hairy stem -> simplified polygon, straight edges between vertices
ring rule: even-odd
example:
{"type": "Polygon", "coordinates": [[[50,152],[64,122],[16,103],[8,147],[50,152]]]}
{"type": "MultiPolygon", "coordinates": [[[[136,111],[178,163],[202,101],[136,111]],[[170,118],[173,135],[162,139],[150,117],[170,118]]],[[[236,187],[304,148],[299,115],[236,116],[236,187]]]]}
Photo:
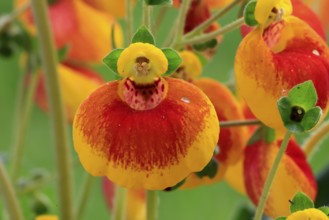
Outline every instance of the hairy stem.
{"type": "Polygon", "coordinates": [[[57,70],[57,56],[55,50],[54,42],[50,27],[48,16],[47,4],[47,0],[31,0],[34,17],[34,20],[36,24],[40,47],[41,58],[46,80],[46,85],[48,93],[48,98],[50,110],[50,115],[53,129],[55,150],[57,164],[59,195],[59,206],[60,214],[59,218],[63,220],[73,220],[72,197],[72,176],[70,164],[69,147],[67,143],[67,130],[64,113],[62,99],[60,92],[59,82],[57,70]]]}
{"type": "Polygon", "coordinates": [[[132,9],[131,0],[125,0],[125,5],[126,9],[125,7],[126,13],[126,19],[127,35],[127,43],[129,44],[131,40],[132,34],[133,25],[132,14],[132,9]]]}
{"type": "Polygon", "coordinates": [[[253,119],[255,120],[249,120],[233,121],[226,121],[220,122],[220,127],[222,128],[226,127],[243,126],[257,125],[261,125],[263,123],[257,119],[253,119]]]}
{"type": "Polygon", "coordinates": [[[184,36],[188,37],[187,38],[195,36],[202,33],[205,30],[214,22],[221,17],[231,10],[234,6],[241,2],[243,0],[235,0],[220,10],[216,12],[208,19],[195,28],[184,36]]]}
{"type": "Polygon", "coordinates": [[[148,190],[147,193],[147,220],[157,220],[158,218],[158,202],[159,204],[158,192],[154,190],[155,191],[148,190]]]}
{"type": "Polygon", "coordinates": [[[180,45],[183,39],[184,30],[186,18],[188,11],[189,8],[191,3],[191,0],[183,0],[182,4],[180,7],[180,9],[178,17],[176,22],[177,26],[175,40],[172,45],[172,47],[176,48],[176,46],[180,45]]]}
{"type": "MultiPolygon", "coordinates": [[[[39,76],[38,72],[35,73],[31,74],[31,78],[30,78],[28,90],[27,89],[26,96],[24,106],[22,106],[22,113],[21,111],[17,109],[18,112],[22,114],[16,116],[18,116],[18,117],[16,121],[17,124],[14,138],[14,142],[12,148],[11,170],[12,174],[12,179],[15,183],[17,179],[19,174],[24,148],[24,144],[26,133],[30,118],[33,105],[33,100],[39,76]]],[[[18,108],[21,105],[17,105],[18,108]]]]}
{"type": "Polygon", "coordinates": [[[75,219],[80,220],[78,219],[82,219],[83,213],[85,209],[91,189],[95,179],[94,177],[87,173],[86,174],[80,195],[75,213],[75,219]]]}
{"type": "Polygon", "coordinates": [[[149,29],[151,28],[151,9],[149,5],[144,1],[143,2],[143,22],[145,26],[149,29]]]}
{"type": "Polygon", "coordinates": [[[280,163],[285,152],[287,148],[289,140],[290,140],[291,134],[289,131],[287,131],[282,142],[279,150],[273,164],[269,174],[268,174],[262,194],[260,198],[254,219],[255,220],[261,220],[264,210],[267,199],[274,179],[280,163]]]}
{"type": "Polygon", "coordinates": [[[113,215],[113,219],[116,220],[125,220],[125,214],[126,200],[126,196],[127,190],[121,187],[117,186],[114,187],[116,187],[115,198],[115,205],[113,215]]]}
{"type": "Polygon", "coordinates": [[[16,194],[13,186],[9,179],[8,175],[2,162],[0,160],[0,193],[2,196],[6,205],[8,213],[10,217],[10,219],[17,220],[23,220],[24,218],[21,209],[20,209],[16,194]]]}
{"type": "Polygon", "coordinates": [[[195,44],[205,42],[215,38],[220,35],[222,35],[234,30],[240,27],[244,24],[244,18],[242,17],[231,23],[215,31],[205,34],[191,38],[184,38],[180,45],[176,45],[179,47],[181,47],[187,44],[195,44]]]}

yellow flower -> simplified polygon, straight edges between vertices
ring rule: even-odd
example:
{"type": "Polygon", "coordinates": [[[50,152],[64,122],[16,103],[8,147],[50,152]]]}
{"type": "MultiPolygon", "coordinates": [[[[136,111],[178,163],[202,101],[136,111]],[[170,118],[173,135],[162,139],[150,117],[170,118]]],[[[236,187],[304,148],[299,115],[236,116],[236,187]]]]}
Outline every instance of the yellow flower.
{"type": "Polygon", "coordinates": [[[160,49],[156,47],[151,44],[145,43],[135,43],[132,44],[122,52],[118,60],[118,70],[119,74],[123,77],[128,77],[132,80],[138,84],[146,84],[154,82],[156,80],[163,74],[167,71],[168,67],[168,61],[164,54],[160,49]]]}
{"type": "Polygon", "coordinates": [[[290,15],[292,12],[292,7],[291,0],[258,0],[256,6],[255,10],[255,14],[254,14],[257,21],[261,26],[267,26],[274,21],[281,20],[282,17],[290,15]]]}
{"type": "Polygon", "coordinates": [[[163,52],[152,45],[144,43],[134,43],[122,52],[117,63],[119,75],[126,77],[121,80],[107,83],[96,90],[81,104],[74,118],[73,131],[74,146],[82,164],[89,173],[96,176],[106,176],[115,183],[126,188],[141,188],[157,190],[173,186],[184,179],[192,172],[199,172],[207,165],[213,154],[218,139],[219,125],[214,107],[208,98],[195,86],[178,79],[160,77],[168,69],[168,62],[163,52]]]}
{"type": "Polygon", "coordinates": [[[35,220],[58,220],[58,217],[54,215],[39,215],[41,216],[37,216],[35,220]]]}
{"type": "Polygon", "coordinates": [[[328,216],[327,216],[321,211],[317,209],[313,208],[309,208],[304,210],[295,212],[289,215],[286,219],[287,220],[328,220],[329,218],[328,216]]]}
{"type": "Polygon", "coordinates": [[[185,50],[180,52],[180,55],[182,59],[183,60],[181,65],[180,66],[172,76],[176,78],[184,79],[186,81],[190,82],[197,77],[202,74],[202,65],[199,58],[192,52],[187,50],[185,50]]]}

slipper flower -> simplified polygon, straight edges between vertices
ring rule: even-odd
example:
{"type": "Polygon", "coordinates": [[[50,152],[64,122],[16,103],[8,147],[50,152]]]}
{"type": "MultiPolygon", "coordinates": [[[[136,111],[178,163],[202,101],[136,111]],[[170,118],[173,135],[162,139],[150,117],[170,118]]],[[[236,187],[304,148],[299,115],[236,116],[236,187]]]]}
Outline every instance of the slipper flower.
{"type": "MultiPolygon", "coordinates": [[[[289,205],[289,200],[291,200],[297,192],[303,192],[309,196],[314,201],[317,191],[316,181],[304,153],[296,143],[294,140],[291,140],[280,164],[272,185],[268,199],[265,208],[265,214],[271,217],[286,216],[290,214],[289,205]]],[[[259,141],[246,148],[244,164],[244,177],[246,190],[249,197],[256,206],[260,199],[266,179],[269,173],[282,141],[278,141],[268,144],[263,141],[259,141]]]]}
{"type": "MultiPolygon", "coordinates": [[[[96,73],[92,71],[85,68],[80,68],[67,65],[60,64],[58,67],[59,80],[63,102],[65,107],[67,120],[72,123],[76,111],[81,103],[89,94],[95,90],[104,83],[101,77],[96,73]]],[[[41,74],[38,82],[36,92],[35,99],[40,108],[44,110],[44,111],[48,111],[48,106],[44,75],[41,74]]]]}
{"type": "MultiPolygon", "coordinates": [[[[76,61],[92,63],[100,63],[105,55],[113,48],[109,43],[113,40],[120,46],[123,42],[122,32],[120,27],[111,16],[98,11],[81,1],[71,0],[57,0],[57,2],[49,6],[49,13],[51,25],[57,49],[65,46],[69,46],[68,59],[76,61]],[[114,39],[112,39],[111,34],[114,30],[114,39]]],[[[27,10],[21,17],[22,22],[26,25],[30,32],[35,33],[35,28],[31,10],[27,10]]],[[[17,0],[17,7],[27,1],[25,0],[17,0]]]]}
{"type": "MultiPolygon", "coordinates": [[[[305,3],[301,0],[291,0],[291,3],[293,8],[292,15],[298,17],[309,25],[325,40],[326,40],[325,30],[324,29],[319,16],[305,3]]],[[[242,37],[248,34],[249,32],[253,30],[253,27],[250,27],[244,24],[241,28],[242,37]]]]}
{"type": "MultiPolygon", "coordinates": [[[[172,76],[183,79],[199,87],[208,97],[215,107],[216,113],[220,121],[235,120],[242,120],[244,119],[242,111],[239,104],[229,90],[224,85],[214,80],[207,78],[197,78],[202,73],[202,66],[200,61],[194,53],[190,51],[181,51],[180,55],[183,61],[181,65],[172,76]]],[[[247,136],[248,132],[246,127],[233,127],[231,128],[221,128],[217,144],[219,147],[219,153],[214,155],[214,159],[219,163],[219,167],[215,176],[211,178],[207,176],[200,177],[199,175],[191,174],[185,181],[181,188],[191,188],[203,184],[208,184],[220,181],[225,173],[227,166],[237,163],[243,153],[243,150],[247,140],[247,136]]]]}
{"type": "MultiPolygon", "coordinates": [[[[144,189],[128,189],[126,194],[125,213],[125,219],[130,220],[142,220],[146,219],[146,194],[144,189]]],[[[114,208],[115,188],[115,184],[109,180],[105,177],[102,182],[103,182],[103,189],[104,197],[107,203],[108,207],[111,212],[113,212],[114,208]]]]}
{"type": "Polygon", "coordinates": [[[124,78],[118,81],[109,82],[96,90],[80,105],[75,117],[73,127],[74,146],[82,164],[89,173],[96,176],[107,176],[112,182],[127,188],[140,188],[156,190],[168,188],[175,185],[191,173],[201,171],[211,159],[218,139],[219,125],[215,110],[209,99],[195,86],[182,80],[164,77],[161,76],[168,70],[168,61],[163,51],[148,43],[134,43],[121,52],[117,61],[117,73],[124,78]]]}
{"type": "Polygon", "coordinates": [[[276,105],[277,100],[284,95],[294,86],[308,80],[312,80],[314,84],[319,98],[317,103],[322,109],[325,117],[328,109],[329,85],[329,51],[328,47],[321,37],[308,25],[304,22],[296,17],[289,15],[291,12],[290,1],[267,1],[259,0],[256,5],[255,12],[255,18],[259,25],[244,38],[240,44],[235,59],[235,70],[238,89],[253,113],[256,117],[269,127],[283,131],[285,130],[276,105]]]}
{"type": "MultiPolygon", "coordinates": [[[[92,7],[104,13],[109,14],[115,17],[116,18],[123,18],[125,15],[125,1],[123,0],[120,1],[116,0],[82,0],[92,7]]],[[[133,0],[132,3],[135,3],[135,0],[133,0]]]]}

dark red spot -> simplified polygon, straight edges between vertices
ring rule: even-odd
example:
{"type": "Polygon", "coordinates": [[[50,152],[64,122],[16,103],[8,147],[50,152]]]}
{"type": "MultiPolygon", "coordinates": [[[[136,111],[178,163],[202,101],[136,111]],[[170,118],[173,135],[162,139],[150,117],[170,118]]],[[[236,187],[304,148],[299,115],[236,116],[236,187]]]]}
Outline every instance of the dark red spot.
{"type": "Polygon", "coordinates": [[[163,92],[165,88],[164,85],[161,85],[161,91],[163,92]]]}

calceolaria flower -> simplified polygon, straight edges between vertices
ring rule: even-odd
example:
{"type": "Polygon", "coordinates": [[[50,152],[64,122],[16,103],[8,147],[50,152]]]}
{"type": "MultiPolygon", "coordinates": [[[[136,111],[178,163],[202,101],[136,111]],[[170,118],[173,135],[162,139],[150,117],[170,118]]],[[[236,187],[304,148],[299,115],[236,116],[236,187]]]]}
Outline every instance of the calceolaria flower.
{"type": "MultiPolygon", "coordinates": [[[[149,43],[136,42],[131,44],[128,48],[111,52],[108,56],[118,57],[117,61],[110,63],[123,79],[105,84],[90,95],[80,106],[75,117],[73,128],[74,145],[83,166],[91,174],[97,176],[106,176],[113,182],[121,186],[129,188],[142,188],[156,190],[163,189],[175,185],[191,173],[201,171],[211,159],[218,139],[219,125],[215,110],[211,102],[196,86],[178,79],[162,77],[172,67],[171,63],[172,55],[177,53],[171,50],[169,58],[167,51],[171,49],[160,49],[149,43]]],[[[142,31],[148,31],[142,28],[135,35],[142,31]]]]}
{"type": "MultiPolygon", "coordinates": [[[[76,67],[71,65],[65,64],[58,64],[58,74],[61,92],[68,122],[72,123],[75,113],[82,101],[93,91],[104,83],[103,79],[95,72],[90,70],[86,68],[76,67]]],[[[41,74],[38,81],[35,99],[39,107],[45,111],[48,111],[48,102],[45,84],[44,74],[41,74]]]]}
{"type": "MultiPolygon", "coordinates": [[[[197,86],[206,94],[213,104],[215,108],[217,116],[220,121],[235,120],[243,120],[244,118],[241,107],[227,87],[217,81],[209,78],[197,78],[201,75],[202,69],[202,65],[198,57],[193,52],[185,50],[185,51],[180,52],[183,62],[173,75],[175,77],[183,79],[197,86]]],[[[218,163],[217,169],[212,172],[210,168],[206,167],[203,173],[195,173],[190,175],[185,181],[180,188],[191,188],[203,184],[209,184],[217,182],[221,180],[226,171],[227,167],[237,163],[242,155],[247,140],[248,132],[246,127],[240,126],[241,127],[221,128],[218,141],[217,143],[219,152],[215,152],[213,159],[208,166],[214,163],[218,163]]]]}
{"type": "MultiPolygon", "coordinates": [[[[286,216],[290,213],[289,206],[289,200],[291,200],[297,192],[301,191],[308,195],[313,201],[317,193],[317,186],[316,181],[310,166],[304,153],[294,140],[290,140],[286,151],[280,164],[272,185],[265,208],[265,214],[270,217],[274,218],[280,216],[286,216]]],[[[245,189],[249,197],[256,206],[260,200],[260,199],[266,180],[278,151],[282,141],[275,141],[271,143],[267,143],[263,139],[250,145],[246,149],[245,154],[244,165],[243,163],[245,189]]]]}
{"type": "MultiPolygon", "coordinates": [[[[62,48],[69,45],[68,59],[76,62],[99,63],[101,62],[103,57],[108,51],[112,49],[111,42],[113,40],[118,46],[122,46],[123,38],[121,28],[115,20],[110,14],[106,14],[93,8],[86,3],[80,0],[58,0],[49,6],[49,17],[54,38],[57,48],[62,48]],[[94,39],[96,35],[98,39],[94,39]]],[[[27,10],[21,17],[21,20],[30,32],[34,33],[35,31],[34,19],[31,10],[27,10]]],[[[16,0],[18,7],[28,0],[16,0]]]]}
{"type": "Polygon", "coordinates": [[[235,62],[235,70],[237,83],[240,93],[256,117],[268,126],[280,130],[285,130],[276,105],[277,100],[284,95],[295,85],[311,79],[315,86],[318,97],[318,101],[316,105],[321,107],[325,116],[328,109],[329,85],[329,50],[327,45],[319,35],[308,25],[303,21],[296,17],[290,15],[292,10],[290,1],[286,0],[276,1],[258,0],[255,8],[254,15],[258,26],[247,35],[241,42],[236,55],[235,62]]]}
{"type": "Polygon", "coordinates": [[[276,220],[328,220],[329,218],[329,207],[325,206],[323,206],[319,208],[315,208],[314,205],[313,201],[305,194],[301,192],[297,192],[294,197],[290,200],[289,199],[290,205],[290,210],[291,214],[286,217],[280,216],[282,217],[277,217],[276,220]]]}

